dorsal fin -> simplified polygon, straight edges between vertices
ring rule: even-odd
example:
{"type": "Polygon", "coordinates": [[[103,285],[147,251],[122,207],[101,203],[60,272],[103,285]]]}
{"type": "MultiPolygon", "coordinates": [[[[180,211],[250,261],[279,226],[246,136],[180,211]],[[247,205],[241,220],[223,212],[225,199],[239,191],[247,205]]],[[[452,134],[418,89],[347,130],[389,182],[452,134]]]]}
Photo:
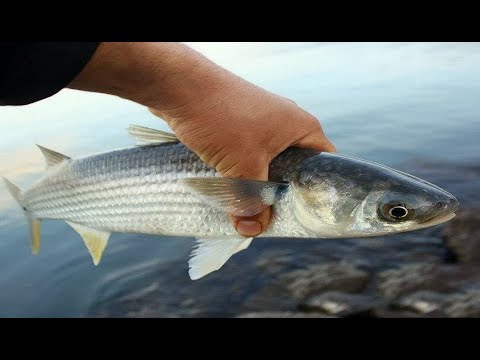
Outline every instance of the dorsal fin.
{"type": "Polygon", "coordinates": [[[130,136],[131,136],[137,141],[137,145],[148,145],[164,143],[175,143],[179,141],[175,135],[171,133],[149,128],[136,125],[129,125],[128,131],[130,136]]]}
{"type": "Polygon", "coordinates": [[[69,160],[71,158],[67,156],[55,151],[49,149],[37,144],[37,145],[41,151],[44,156],[46,161],[47,169],[48,169],[59,164],[65,160],[69,160]]]}

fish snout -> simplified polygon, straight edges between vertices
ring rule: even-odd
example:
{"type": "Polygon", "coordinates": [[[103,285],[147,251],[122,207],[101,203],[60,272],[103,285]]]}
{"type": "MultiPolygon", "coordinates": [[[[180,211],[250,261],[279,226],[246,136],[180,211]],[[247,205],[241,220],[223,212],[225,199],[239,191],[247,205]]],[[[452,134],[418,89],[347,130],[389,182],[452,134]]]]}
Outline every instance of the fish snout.
{"type": "Polygon", "coordinates": [[[459,203],[457,199],[452,195],[450,195],[446,200],[438,201],[435,205],[436,208],[440,211],[447,213],[451,213],[455,212],[458,208],[459,207],[459,203]]]}
{"type": "Polygon", "coordinates": [[[459,204],[458,200],[454,197],[452,196],[449,200],[447,206],[450,211],[450,212],[454,212],[458,210],[459,206],[459,204]]]}

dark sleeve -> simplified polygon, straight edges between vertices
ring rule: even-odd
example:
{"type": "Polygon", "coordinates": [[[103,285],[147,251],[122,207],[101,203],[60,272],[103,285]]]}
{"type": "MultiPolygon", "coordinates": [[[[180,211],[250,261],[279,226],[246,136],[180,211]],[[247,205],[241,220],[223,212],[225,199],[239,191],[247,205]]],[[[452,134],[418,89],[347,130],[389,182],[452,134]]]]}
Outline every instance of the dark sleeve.
{"type": "Polygon", "coordinates": [[[51,42],[11,43],[0,42],[0,105],[22,105],[29,104],[53,95],[68,85],[89,61],[100,43],[96,42],[51,42]]]}

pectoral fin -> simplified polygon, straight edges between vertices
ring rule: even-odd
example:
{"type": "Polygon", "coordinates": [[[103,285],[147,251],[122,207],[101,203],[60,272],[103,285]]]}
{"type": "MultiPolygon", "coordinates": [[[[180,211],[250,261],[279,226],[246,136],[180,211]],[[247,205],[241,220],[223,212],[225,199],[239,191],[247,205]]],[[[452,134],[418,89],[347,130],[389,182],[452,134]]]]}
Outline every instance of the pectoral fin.
{"type": "Polygon", "coordinates": [[[87,227],[83,225],[73,223],[66,221],[82,238],[92,258],[95,265],[98,265],[101,259],[104,250],[108,242],[111,233],[102,231],[87,227]]]}
{"type": "Polygon", "coordinates": [[[252,216],[257,214],[269,206],[274,204],[278,200],[289,185],[285,183],[279,183],[267,181],[259,181],[242,179],[224,178],[187,178],[180,180],[185,184],[192,189],[198,194],[202,196],[210,203],[214,206],[219,207],[236,216],[252,216]]]}
{"type": "Polygon", "coordinates": [[[189,275],[192,280],[196,280],[201,278],[206,275],[219,269],[225,264],[232,255],[247,248],[250,244],[253,238],[235,237],[233,238],[224,238],[202,239],[197,239],[198,243],[191,253],[191,257],[189,261],[189,275]]]}

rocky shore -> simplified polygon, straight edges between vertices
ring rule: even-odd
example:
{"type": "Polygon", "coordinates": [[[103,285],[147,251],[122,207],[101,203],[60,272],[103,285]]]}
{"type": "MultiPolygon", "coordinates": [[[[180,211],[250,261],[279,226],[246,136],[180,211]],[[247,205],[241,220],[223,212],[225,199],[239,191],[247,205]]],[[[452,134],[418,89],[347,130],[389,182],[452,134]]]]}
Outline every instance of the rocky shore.
{"type": "Polygon", "coordinates": [[[254,242],[251,250],[238,254],[219,272],[196,282],[190,281],[187,276],[184,263],[175,262],[159,268],[153,268],[141,286],[136,286],[133,280],[128,294],[118,294],[107,298],[92,307],[91,316],[216,317],[404,317],[480,317],[480,208],[465,208],[460,211],[455,219],[444,225],[415,232],[377,238],[338,240],[321,240],[261,239],[254,242]]]}

